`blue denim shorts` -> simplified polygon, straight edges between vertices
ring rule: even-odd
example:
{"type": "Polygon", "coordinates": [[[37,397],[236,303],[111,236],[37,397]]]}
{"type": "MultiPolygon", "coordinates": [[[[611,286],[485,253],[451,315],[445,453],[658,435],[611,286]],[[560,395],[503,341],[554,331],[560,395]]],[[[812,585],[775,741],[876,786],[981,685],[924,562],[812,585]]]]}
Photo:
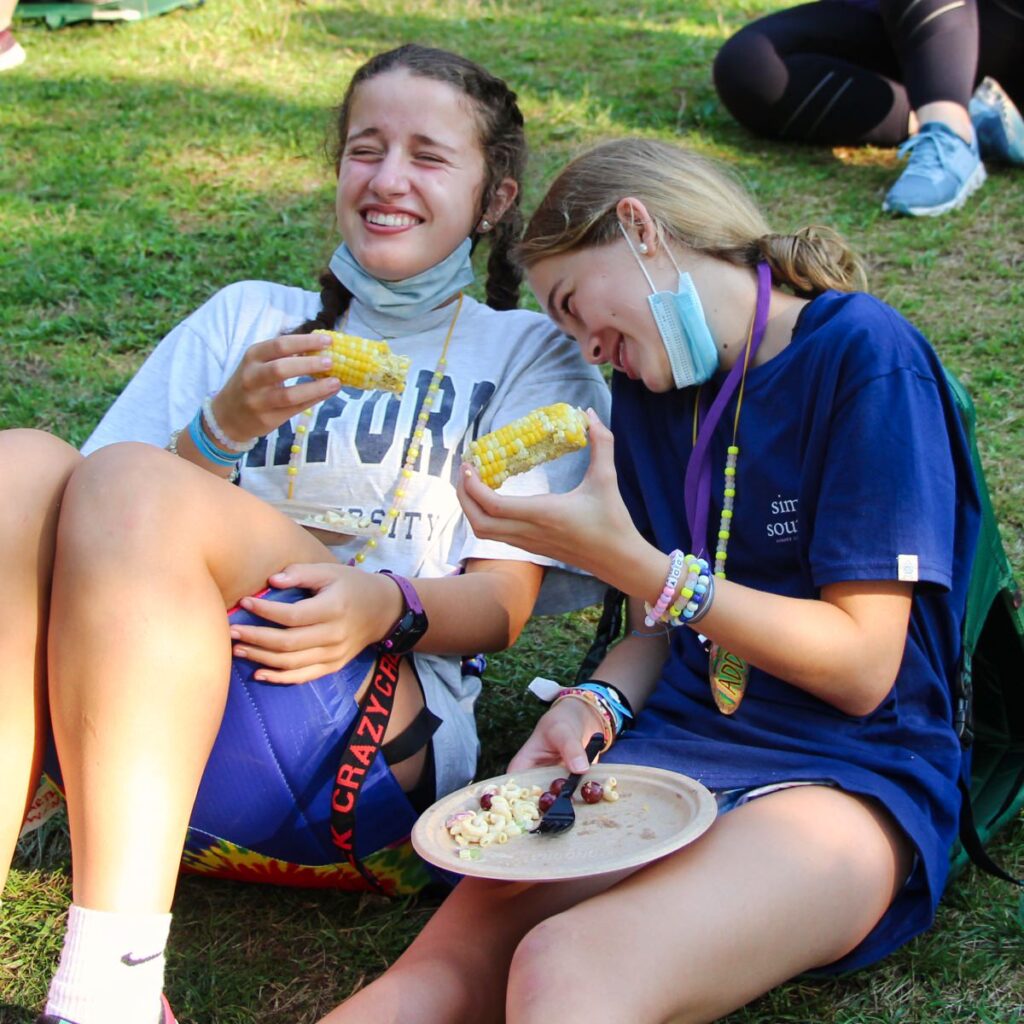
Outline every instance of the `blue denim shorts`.
{"type": "Polygon", "coordinates": [[[718,807],[718,814],[721,815],[763,796],[782,790],[801,786],[816,785],[834,787],[834,783],[827,780],[803,780],[799,781],[785,781],[772,784],[750,787],[743,787],[713,791],[718,807]]]}

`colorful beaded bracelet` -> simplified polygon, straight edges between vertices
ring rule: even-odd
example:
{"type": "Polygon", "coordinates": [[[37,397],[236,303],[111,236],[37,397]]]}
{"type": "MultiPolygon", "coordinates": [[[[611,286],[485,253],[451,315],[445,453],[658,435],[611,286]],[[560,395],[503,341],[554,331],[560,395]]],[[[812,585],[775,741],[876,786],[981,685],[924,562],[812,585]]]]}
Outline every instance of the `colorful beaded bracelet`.
{"type": "Polygon", "coordinates": [[[701,575],[699,583],[701,587],[700,591],[695,591],[694,597],[680,610],[679,614],[673,615],[675,608],[669,610],[669,625],[674,628],[682,625],[693,626],[702,620],[709,612],[714,598],[715,588],[715,576],[709,572],[705,575],[701,575]]]}
{"type": "MultiPolygon", "coordinates": [[[[704,604],[710,584],[711,576],[708,563],[705,559],[692,558],[687,565],[688,575],[685,583],[672,603],[665,617],[671,626],[676,626],[690,623],[704,604]]],[[[701,617],[706,613],[706,608],[701,617]]]]}
{"type": "Polygon", "coordinates": [[[662,592],[653,608],[646,604],[645,625],[649,628],[653,627],[657,621],[661,620],[673,599],[683,569],[687,562],[688,557],[681,550],[675,550],[670,553],[670,566],[662,592]]]}

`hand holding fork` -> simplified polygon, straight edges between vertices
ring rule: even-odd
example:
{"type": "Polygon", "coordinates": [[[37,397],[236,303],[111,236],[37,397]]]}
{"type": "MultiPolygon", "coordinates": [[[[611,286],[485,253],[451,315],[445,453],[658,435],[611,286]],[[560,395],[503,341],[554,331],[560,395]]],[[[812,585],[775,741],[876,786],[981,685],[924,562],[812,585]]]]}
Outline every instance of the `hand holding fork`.
{"type": "MultiPolygon", "coordinates": [[[[548,835],[560,835],[572,828],[575,823],[575,814],[572,797],[582,777],[582,773],[572,773],[568,777],[555,801],[543,815],[537,826],[531,830],[531,834],[548,835]]],[[[604,745],[605,739],[603,733],[593,733],[585,749],[587,759],[591,764],[604,745]]]]}

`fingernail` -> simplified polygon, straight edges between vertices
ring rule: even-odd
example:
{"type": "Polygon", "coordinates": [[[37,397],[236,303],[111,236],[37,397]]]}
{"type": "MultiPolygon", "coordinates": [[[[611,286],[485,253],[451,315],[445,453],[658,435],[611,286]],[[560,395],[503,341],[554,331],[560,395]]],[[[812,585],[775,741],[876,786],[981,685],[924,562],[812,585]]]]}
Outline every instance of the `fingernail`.
{"type": "Polygon", "coordinates": [[[237,646],[233,650],[234,656],[240,658],[248,658],[248,652],[246,648],[237,646]]]}
{"type": "Polygon", "coordinates": [[[327,356],[320,359],[320,366],[325,369],[329,369],[333,366],[333,361],[331,357],[327,356]]]}
{"type": "Polygon", "coordinates": [[[230,639],[233,641],[240,639],[240,633],[234,629],[230,629],[229,632],[230,639]]]}
{"type": "Polygon", "coordinates": [[[239,604],[243,609],[248,610],[252,610],[252,599],[249,597],[243,597],[239,602],[239,604]]]}
{"type": "Polygon", "coordinates": [[[585,772],[589,766],[586,756],[581,756],[573,758],[570,762],[569,767],[572,772],[577,774],[585,772]]]}

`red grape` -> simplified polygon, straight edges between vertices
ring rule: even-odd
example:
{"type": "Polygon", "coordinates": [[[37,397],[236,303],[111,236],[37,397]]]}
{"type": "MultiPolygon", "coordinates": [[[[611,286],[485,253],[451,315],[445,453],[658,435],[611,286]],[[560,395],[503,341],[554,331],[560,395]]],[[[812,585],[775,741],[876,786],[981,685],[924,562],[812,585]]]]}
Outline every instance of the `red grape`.
{"type": "Polygon", "coordinates": [[[593,804],[601,801],[603,796],[603,788],[600,783],[593,781],[587,781],[582,786],[580,792],[584,801],[589,804],[593,804]]]}
{"type": "Polygon", "coordinates": [[[564,778],[557,778],[552,781],[549,787],[549,792],[557,796],[561,791],[563,787],[566,783],[568,779],[564,778]]]}
{"type": "Polygon", "coordinates": [[[480,798],[480,805],[482,809],[487,810],[491,809],[492,799],[492,793],[488,792],[484,792],[480,798]]]}
{"type": "Polygon", "coordinates": [[[556,799],[556,794],[550,791],[544,793],[539,797],[538,804],[539,811],[543,814],[549,809],[556,799]]]}

